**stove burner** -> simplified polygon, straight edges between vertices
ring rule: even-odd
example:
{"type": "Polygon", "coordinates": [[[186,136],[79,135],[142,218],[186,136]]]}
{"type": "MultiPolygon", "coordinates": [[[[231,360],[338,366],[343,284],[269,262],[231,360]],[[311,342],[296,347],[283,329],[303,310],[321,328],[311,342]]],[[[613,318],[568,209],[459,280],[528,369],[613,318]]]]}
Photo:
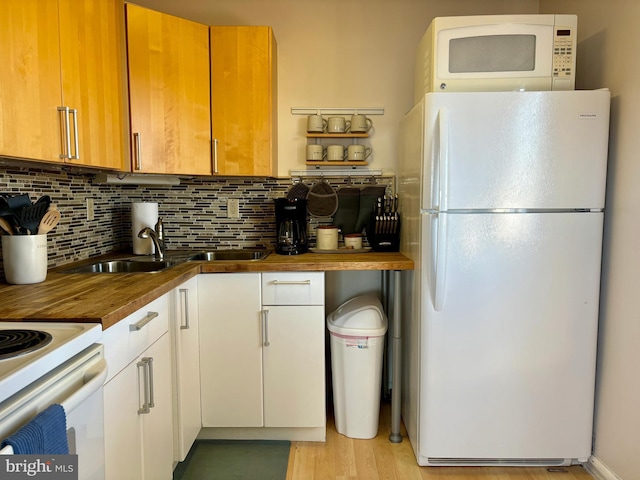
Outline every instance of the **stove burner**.
{"type": "Polygon", "coordinates": [[[45,346],[51,342],[52,336],[47,332],[36,330],[17,329],[13,330],[0,330],[0,360],[14,357],[34,351],[45,346]]]}

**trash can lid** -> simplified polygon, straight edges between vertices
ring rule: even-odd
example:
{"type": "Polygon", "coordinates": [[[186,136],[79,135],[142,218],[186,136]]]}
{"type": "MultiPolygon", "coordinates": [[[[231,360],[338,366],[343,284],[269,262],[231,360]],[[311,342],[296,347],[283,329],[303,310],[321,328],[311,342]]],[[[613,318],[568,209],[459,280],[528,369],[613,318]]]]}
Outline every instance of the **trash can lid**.
{"type": "Polygon", "coordinates": [[[350,336],[382,336],[386,333],[387,327],[387,319],[380,302],[378,298],[372,295],[362,295],[353,298],[342,304],[333,312],[328,315],[327,320],[327,325],[330,332],[350,336]]]}

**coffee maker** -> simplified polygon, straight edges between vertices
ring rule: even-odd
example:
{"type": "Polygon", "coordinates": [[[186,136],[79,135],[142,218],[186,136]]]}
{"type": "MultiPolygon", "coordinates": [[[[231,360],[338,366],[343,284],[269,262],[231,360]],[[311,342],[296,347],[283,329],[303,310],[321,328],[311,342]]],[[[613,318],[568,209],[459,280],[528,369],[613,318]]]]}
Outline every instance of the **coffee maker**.
{"type": "Polygon", "coordinates": [[[290,200],[286,198],[275,199],[276,230],[277,238],[277,242],[276,253],[284,255],[296,255],[308,252],[307,221],[307,201],[303,199],[294,200],[290,200]]]}

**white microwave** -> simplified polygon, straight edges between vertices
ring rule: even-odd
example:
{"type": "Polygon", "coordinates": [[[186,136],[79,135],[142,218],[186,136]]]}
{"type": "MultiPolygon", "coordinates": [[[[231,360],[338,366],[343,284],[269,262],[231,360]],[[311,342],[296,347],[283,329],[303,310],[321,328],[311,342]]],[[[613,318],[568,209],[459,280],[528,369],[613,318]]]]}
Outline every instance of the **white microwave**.
{"type": "Polygon", "coordinates": [[[416,57],[414,102],[418,102],[427,92],[456,91],[575,90],[575,80],[577,28],[577,16],[570,14],[557,15],[549,14],[527,14],[523,15],[494,15],[439,17],[433,19],[418,46],[416,57]]]}

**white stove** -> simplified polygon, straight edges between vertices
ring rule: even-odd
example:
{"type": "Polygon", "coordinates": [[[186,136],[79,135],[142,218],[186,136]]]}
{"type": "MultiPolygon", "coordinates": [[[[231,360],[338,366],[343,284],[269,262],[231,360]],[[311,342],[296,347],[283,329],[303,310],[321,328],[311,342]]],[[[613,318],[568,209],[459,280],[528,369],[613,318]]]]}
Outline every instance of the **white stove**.
{"type": "MultiPolygon", "coordinates": [[[[8,330],[21,330],[46,332],[43,336],[45,344],[25,353],[18,353],[13,356],[0,359],[0,403],[32,383],[101,339],[102,331],[100,324],[78,323],[18,322],[0,322],[0,332],[8,330]],[[46,343],[49,334],[51,340],[46,343]]],[[[2,353],[2,342],[0,342],[0,356],[2,353]]]]}

